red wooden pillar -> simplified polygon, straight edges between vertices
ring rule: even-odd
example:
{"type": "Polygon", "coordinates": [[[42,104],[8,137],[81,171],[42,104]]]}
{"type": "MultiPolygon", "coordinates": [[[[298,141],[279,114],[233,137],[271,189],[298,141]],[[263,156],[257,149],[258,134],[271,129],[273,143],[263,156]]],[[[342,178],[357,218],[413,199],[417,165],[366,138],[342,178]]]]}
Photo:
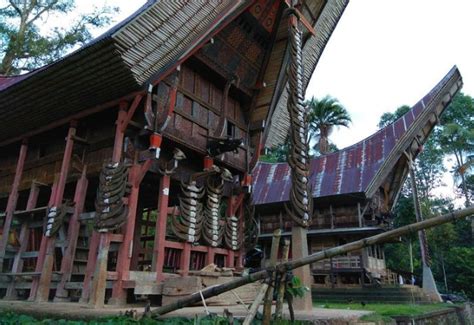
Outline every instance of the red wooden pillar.
{"type": "Polygon", "coordinates": [[[190,268],[191,250],[191,243],[187,242],[184,242],[184,247],[181,254],[180,267],[180,272],[182,276],[187,276],[189,273],[190,268]]]}
{"type": "MultiPolygon", "coordinates": [[[[234,204],[234,197],[231,193],[231,195],[228,199],[228,203],[227,210],[226,215],[227,213],[227,218],[229,218],[233,216],[235,212],[234,209],[235,209],[234,204]]],[[[228,254],[226,258],[226,267],[233,268],[234,266],[234,258],[235,254],[233,250],[229,248],[228,249],[228,254]]]]}
{"type": "Polygon", "coordinates": [[[242,239],[242,243],[240,248],[238,257],[237,262],[235,266],[237,270],[243,270],[244,266],[243,263],[243,259],[245,254],[245,250],[244,239],[245,241],[244,234],[244,229],[245,225],[244,220],[244,215],[243,202],[238,209],[237,213],[238,215],[240,227],[239,228],[239,237],[242,239]]]}
{"type": "Polygon", "coordinates": [[[7,247],[9,234],[13,217],[14,212],[16,208],[18,197],[18,191],[24,167],[27,151],[28,146],[26,140],[24,140],[21,145],[14,178],[8,200],[5,219],[3,226],[3,234],[0,243],[0,272],[4,271],[3,270],[3,264],[7,247]]]}
{"type": "MultiPolygon", "coordinates": [[[[33,291],[33,285],[30,294],[30,299],[34,297],[36,302],[43,302],[48,300],[54,260],[55,243],[56,235],[47,238],[43,233],[40,251],[37,260],[36,271],[41,273],[38,280],[36,277],[33,282],[37,279],[38,283],[36,292],[33,291]]],[[[70,126],[66,140],[66,145],[56,189],[51,195],[52,206],[60,206],[62,202],[71,160],[74,142],[74,138],[76,131],[77,124],[74,120],[70,126]]]]}
{"type": "MultiPolygon", "coordinates": [[[[108,254],[111,240],[111,234],[107,232],[103,232],[91,238],[91,250],[89,254],[90,257],[92,251],[95,251],[99,253],[87,262],[86,270],[94,269],[92,282],[90,276],[86,276],[84,284],[88,283],[84,286],[81,298],[83,300],[89,298],[89,304],[95,307],[101,307],[104,305],[107,275],[108,254]],[[89,285],[91,281],[93,285],[89,285]]],[[[120,162],[123,150],[124,132],[125,124],[127,119],[126,102],[121,102],[116,123],[116,125],[114,144],[112,159],[113,162],[120,162]]]]}
{"type": "Polygon", "coordinates": [[[85,200],[87,191],[88,181],[86,177],[87,171],[87,166],[84,166],[81,177],[77,183],[75,191],[74,204],[75,202],[74,212],[69,222],[68,232],[67,235],[68,245],[62,260],[61,267],[61,279],[56,290],[55,301],[63,301],[68,298],[68,292],[65,288],[66,282],[70,281],[76,250],[77,243],[80,227],[79,217],[83,210],[85,200]]]}
{"type": "Polygon", "coordinates": [[[164,278],[163,269],[164,263],[166,232],[166,228],[168,212],[169,191],[170,183],[170,176],[166,175],[162,175],[160,179],[159,191],[158,204],[158,213],[156,225],[154,245],[153,260],[152,270],[157,272],[157,281],[162,281],[164,278]]]}
{"type": "Polygon", "coordinates": [[[82,303],[87,303],[89,300],[91,289],[92,276],[94,272],[96,264],[97,254],[99,245],[100,237],[99,233],[93,230],[89,246],[88,259],[83,285],[80,301],[82,303]]]}
{"type": "Polygon", "coordinates": [[[99,241],[98,249],[96,259],[97,257],[97,262],[95,263],[95,267],[94,276],[90,290],[89,305],[96,307],[103,307],[105,300],[105,294],[107,275],[107,263],[109,248],[110,250],[111,236],[108,234],[100,233],[98,237],[99,241]]]}
{"type": "MultiPolygon", "coordinates": [[[[206,265],[213,264],[214,262],[215,256],[215,252],[213,247],[209,246],[207,248],[206,265]]],[[[205,170],[209,169],[214,165],[213,158],[209,156],[205,156],[204,159],[204,168],[205,170]]]]}
{"type": "Polygon", "coordinates": [[[126,291],[123,287],[123,281],[129,279],[129,274],[133,250],[133,246],[138,199],[140,183],[139,176],[141,168],[140,164],[134,164],[129,173],[129,181],[132,185],[131,193],[128,199],[128,214],[127,221],[123,228],[125,228],[123,241],[119,249],[116,270],[118,274],[118,279],[114,282],[113,286],[111,299],[109,300],[109,304],[122,305],[126,303],[127,296],[126,291]]]}
{"type": "MultiPolygon", "coordinates": [[[[15,256],[12,269],[12,273],[21,273],[23,266],[23,260],[21,256],[26,250],[28,245],[29,234],[30,232],[28,223],[24,222],[21,227],[19,242],[20,242],[20,247],[18,251],[15,256]]],[[[27,203],[26,210],[31,210],[36,206],[39,193],[39,187],[34,181],[30,189],[29,197],[27,203]]],[[[17,295],[15,288],[15,282],[13,281],[9,283],[6,294],[4,298],[7,299],[16,299],[17,295]]]]}

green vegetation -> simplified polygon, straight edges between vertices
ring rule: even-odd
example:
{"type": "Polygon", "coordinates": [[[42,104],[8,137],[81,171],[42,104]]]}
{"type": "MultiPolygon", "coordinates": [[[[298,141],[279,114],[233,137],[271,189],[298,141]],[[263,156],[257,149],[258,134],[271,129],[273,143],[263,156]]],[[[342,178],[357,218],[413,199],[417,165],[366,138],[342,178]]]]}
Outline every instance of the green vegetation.
{"type": "Polygon", "coordinates": [[[442,310],[449,308],[453,308],[453,304],[390,304],[368,303],[363,306],[359,303],[326,303],[319,301],[314,301],[313,306],[320,308],[336,309],[355,310],[373,311],[374,314],[363,316],[360,320],[369,321],[384,321],[388,322],[394,320],[390,317],[397,316],[416,316],[435,311],[442,310]]]}
{"type": "MultiPolygon", "coordinates": [[[[96,320],[89,321],[85,321],[58,319],[42,319],[40,320],[27,315],[18,314],[11,312],[4,312],[0,314],[0,325],[31,325],[35,324],[54,325],[119,325],[137,324],[144,325],[192,325],[196,324],[203,325],[224,325],[229,324],[228,319],[220,316],[208,316],[192,318],[177,317],[160,320],[156,320],[148,318],[137,320],[122,316],[101,318],[96,320]]],[[[309,324],[312,322],[299,321],[291,322],[287,320],[274,320],[271,324],[280,325],[286,325],[293,324],[300,325],[309,324]]],[[[254,320],[252,324],[261,325],[261,317],[254,320]]],[[[241,322],[237,321],[233,322],[236,324],[241,322]]]]}
{"type": "Polygon", "coordinates": [[[74,21],[69,22],[62,20],[63,26],[52,26],[49,31],[42,30],[50,16],[55,16],[64,19],[76,8],[75,0],[4,0],[0,9],[0,75],[12,75],[30,71],[55,61],[78,45],[83,45],[92,39],[91,30],[108,25],[111,21],[112,15],[119,9],[107,6],[100,8],[95,8],[92,12],[82,15],[74,21]]]}
{"type": "MultiPolygon", "coordinates": [[[[416,168],[417,184],[423,216],[427,218],[452,211],[455,207],[453,199],[439,196],[434,190],[442,184],[444,175],[448,170],[443,163],[447,160],[451,160],[453,167],[450,171],[456,184],[455,194],[463,201],[466,206],[470,206],[474,192],[474,131],[474,98],[459,92],[454,98],[441,117],[441,124],[436,126],[415,162],[416,168]]],[[[462,220],[455,223],[446,224],[426,231],[427,235],[433,275],[438,284],[438,290],[443,293],[454,293],[474,299],[474,244],[469,220],[462,220]]],[[[416,233],[405,237],[401,243],[385,245],[385,252],[387,267],[395,271],[410,272],[410,262],[409,245],[413,244],[413,272],[418,284],[421,283],[422,269],[418,239],[416,233]]],[[[394,227],[399,227],[415,222],[415,215],[411,188],[405,184],[393,212],[395,216],[393,223],[394,227]]],[[[384,113],[380,119],[379,128],[391,123],[408,111],[406,106],[402,106],[393,113],[384,113]]]]}

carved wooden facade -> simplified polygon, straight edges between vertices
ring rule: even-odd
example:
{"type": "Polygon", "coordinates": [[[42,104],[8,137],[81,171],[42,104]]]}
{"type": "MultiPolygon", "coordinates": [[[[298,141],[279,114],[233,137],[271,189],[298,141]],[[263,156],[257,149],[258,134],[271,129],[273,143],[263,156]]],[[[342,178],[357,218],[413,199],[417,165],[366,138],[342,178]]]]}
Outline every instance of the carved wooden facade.
{"type": "MultiPolygon", "coordinates": [[[[0,77],[0,204],[3,234],[0,243],[0,292],[8,299],[19,298],[41,301],[79,300],[95,306],[126,303],[128,293],[160,294],[160,283],[169,276],[184,276],[209,264],[241,269],[246,239],[255,237],[252,215],[247,208],[252,184],[252,172],[262,147],[277,138],[264,130],[272,123],[274,112],[286,112],[286,49],[288,41],[286,2],[270,0],[245,1],[225,1],[184,2],[149,1],[134,14],[91,43],[51,65],[22,76],[0,77]]],[[[328,1],[302,1],[298,6],[301,17],[310,29],[320,25],[319,33],[314,37],[304,28],[304,49],[311,60],[305,63],[305,73],[310,75],[348,1],[343,0],[328,1]]]]}

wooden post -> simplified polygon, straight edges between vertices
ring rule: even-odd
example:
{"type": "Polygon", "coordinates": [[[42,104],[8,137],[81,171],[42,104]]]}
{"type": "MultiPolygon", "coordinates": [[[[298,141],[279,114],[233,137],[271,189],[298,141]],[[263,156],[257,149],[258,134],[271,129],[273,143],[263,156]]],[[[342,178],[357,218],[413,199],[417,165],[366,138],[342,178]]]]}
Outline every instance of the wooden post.
{"type": "MultiPolygon", "coordinates": [[[[270,285],[266,293],[264,305],[263,316],[263,325],[269,325],[271,320],[271,314],[272,316],[271,310],[273,299],[273,285],[275,277],[275,274],[273,274],[270,279],[270,285]]],[[[275,266],[277,262],[281,235],[281,229],[276,229],[273,234],[270,257],[269,265],[267,266],[271,267],[275,266]]]]}
{"type": "MultiPolygon", "coordinates": [[[[239,220],[240,230],[239,228],[239,233],[240,239],[241,237],[243,242],[244,240],[244,229],[245,225],[244,220],[244,213],[243,202],[238,209],[239,220]]],[[[246,252],[245,251],[245,245],[243,244],[242,243],[237,260],[236,266],[235,266],[237,270],[243,270],[244,268],[244,257],[246,252]]]]}
{"type": "Polygon", "coordinates": [[[181,254],[180,267],[180,274],[183,276],[187,276],[189,273],[190,266],[191,250],[191,243],[187,242],[184,242],[184,247],[181,254]]]}
{"type": "MultiPolygon", "coordinates": [[[[109,253],[111,238],[111,234],[107,232],[102,232],[99,234],[97,256],[93,258],[96,259],[94,267],[94,270],[92,282],[92,286],[83,289],[83,293],[82,297],[89,295],[89,305],[96,307],[101,307],[104,305],[106,285],[107,275],[108,253],[109,253]],[[90,293],[84,292],[84,290],[90,290],[90,293]]],[[[121,101],[117,118],[112,159],[112,161],[116,163],[121,161],[122,153],[123,149],[124,133],[126,127],[125,122],[127,119],[127,113],[126,111],[127,103],[121,101]]],[[[89,269],[89,262],[86,268],[89,269]]]]}
{"type": "MultiPolygon", "coordinates": [[[[38,280],[37,292],[30,292],[30,298],[35,297],[35,301],[40,302],[48,301],[54,261],[55,242],[56,236],[46,237],[43,233],[41,248],[37,260],[36,271],[41,273],[38,280]]],[[[60,206],[62,202],[72,155],[73,148],[76,131],[77,123],[73,120],[70,125],[66,141],[66,145],[64,153],[60,172],[56,190],[52,195],[52,206],[60,206]]],[[[36,277],[33,282],[37,279],[36,277]]]]}
{"type": "MultiPolygon", "coordinates": [[[[308,256],[307,233],[307,229],[295,225],[292,229],[292,241],[291,245],[292,251],[292,259],[299,259],[304,258],[308,256]]],[[[294,303],[294,309],[297,311],[312,311],[312,302],[311,291],[308,292],[306,292],[303,298],[299,298],[295,297],[293,301],[294,303]]],[[[300,278],[302,285],[311,288],[312,282],[311,274],[309,264],[294,270],[294,275],[300,278]]]]}
{"type": "Polygon", "coordinates": [[[99,248],[97,256],[97,260],[93,277],[92,284],[90,288],[89,301],[89,305],[93,307],[98,308],[103,307],[105,302],[106,285],[107,275],[107,267],[108,253],[110,248],[111,238],[108,234],[100,233],[99,240],[99,248]]]}
{"type": "MultiPolygon", "coordinates": [[[[231,195],[228,199],[227,211],[226,212],[228,218],[232,217],[235,213],[234,206],[234,197],[231,193],[231,195]]],[[[232,249],[228,249],[228,254],[226,257],[226,267],[230,268],[234,268],[234,261],[235,253],[232,249]]]]}
{"type": "Polygon", "coordinates": [[[0,243],[0,272],[4,271],[3,270],[3,266],[8,240],[10,230],[14,212],[16,208],[18,197],[18,192],[26,158],[28,146],[26,140],[24,140],[21,145],[18,159],[15,174],[10,193],[8,199],[6,210],[6,214],[5,219],[3,226],[3,234],[0,243]]]}
{"type": "Polygon", "coordinates": [[[166,175],[162,175],[160,178],[159,190],[158,205],[158,212],[156,224],[155,236],[154,245],[153,262],[152,269],[156,271],[157,277],[157,281],[162,281],[164,278],[163,270],[165,253],[166,228],[167,222],[168,211],[168,207],[170,184],[170,176],[166,175]]]}
{"type": "Polygon", "coordinates": [[[251,306],[249,311],[244,320],[242,324],[245,325],[250,325],[255,317],[255,316],[262,301],[269,287],[269,285],[267,282],[271,281],[269,278],[268,281],[264,281],[256,297],[251,306]]]}
{"type": "Polygon", "coordinates": [[[215,259],[215,251],[213,247],[209,246],[207,247],[206,264],[207,265],[209,265],[214,263],[215,259]]]}
{"type": "Polygon", "coordinates": [[[125,225],[124,238],[119,250],[116,269],[118,274],[118,279],[114,282],[113,286],[111,299],[109,300],[109,304],[116,305],[125,305],[127,296],[126,291],[123,287],[123,281],[129,279],[129,274],[133,250],[133,246],[137,208],[139,191],[140,185],[138,181],[138,176],[141,168],[139,164],[135,164],[131,169],[129,175],[129,181],[132,185],[131,193],[128,199],[128,212],[127,221],[125,225]]]}
{"type": "Polygon", "coordinates": [[[88,261],[86,266],[86,270],[81,294],[80,303],[87,303],[89,299],[91,291],[91,287],[92,277],[95,269],[100,238],[99,232],[93,231],[90,240],[89,244],[88,261]]]}
{"type": "MultiPolygon", "coordinates": [[[[278,289],[277,302],[275,312],[275,319],[278,319],[282,317],[283,305],[286,283],[286,274],[280,274],[280,281],[278,289]]],[[[290,242],[287,238],[286,240],[285,238],[282,253],[282,262],[285,263],[288,261],[290,242]]]]}
{"type": "Polygon", "coordinates": [[[68,232],[67,236],[68,244],[61,263],[61,279],[56,290],[54,301],[58,302],[68,300],[68,292],[65,287],[66,283],[70,280],[75,257],[78,237],[79,235],[80,226],[79,217],[83,210],[84,205],[87,192],[88,181],[86,177],[87,173],[87,166],[84,166],[81,176],[76,185],[74,201],[75,205],[74,208],[74,212],[69,222],[68,232]]]}
{"type": "MultiPolygon", "coordinates": [[[[22,253],[26,251],[28,245],[28,241],[30,232],[28,222],[23,222],[21,226],[20,235],[19,242],[20,240],[20,247],[18,251],[15,256],[12,269],[12,273],[20,273],[23,268],[23,264],[22,253]]],[[[33,181],[30,190],[29,197],[27,203],[26,210],[31,210],[36,206],[39,193],[39,188],[37,184],[33,181]]],[[[17,299],[17,293],[15,289],[15,281],[13,280],[8,285],[6,294],[4,299],[17,299]]]]}

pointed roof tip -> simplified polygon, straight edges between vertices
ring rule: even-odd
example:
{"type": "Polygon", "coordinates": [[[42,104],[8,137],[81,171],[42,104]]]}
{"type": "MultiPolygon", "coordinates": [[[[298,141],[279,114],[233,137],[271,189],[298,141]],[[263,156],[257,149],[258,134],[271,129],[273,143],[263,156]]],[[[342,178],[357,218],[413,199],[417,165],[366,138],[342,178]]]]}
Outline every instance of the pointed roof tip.
{"type": "MultiPolygon", "coordinates": [[[[462,76],[455,65],[435,86],[405,114],[394,122],[379,130],[370,136],[359,142],[336,152],[314,158],[310,162],[311,174],[310,181],[313,186],[313,198],[347,194],[361,193],[370,198],[403,154],[403,151],[410,149],[414,140],[429,123],[430,128],[427,134],[419,140],[423,145],[437,121],[432,122],[432,114],[441,115],[454,95],[458,92],[462,85],[462,76]],[[449,95],[449,101],[445,97],[449,95]]],[[[254,185],[253,204],[260,205],[288,201],[291,184],[290,168],[287,163],[267,163],[259,162],[254,170],[254,185]]]]}

